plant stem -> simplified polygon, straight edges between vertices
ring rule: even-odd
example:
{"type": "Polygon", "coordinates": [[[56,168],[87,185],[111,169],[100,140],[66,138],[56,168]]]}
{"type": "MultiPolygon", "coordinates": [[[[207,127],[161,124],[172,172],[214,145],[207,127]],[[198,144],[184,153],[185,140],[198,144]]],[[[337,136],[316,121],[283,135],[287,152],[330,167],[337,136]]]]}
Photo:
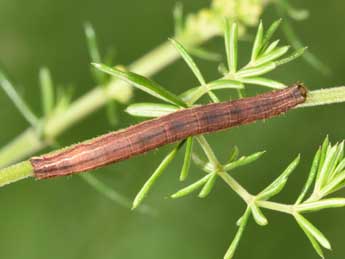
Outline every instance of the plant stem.
{"type": "Polygon", "coordinates": [[[306,102],[298,106],[297,107],[297,108],[304,107],[308,107],[324,105],[345,102],[345,86],[338,86],[340,87],[336,87],[323,89],[311,91],[308,94],[308,96],[306,102]]]}
{"type": "Polygon", "coordinates": [[[244,188],[232,177],[226,172],[224,171],[219,171],[217,174],[230,186],[232,190],[238,194],[248,205],[252,199],[252,195],[247,192],[245,188],[244,188]]]}
{"type": "Polygon", "coordinates": [[[27,178],[31,176],[33,176],[33,168],[30,162],[29,161],[26,161],[19,163],[1,170],[0,179],[0,187],[13,182],[27,178]]]}
{"type": "Polygon", "coordinates": [[[268,209],[285,213],[290,214],[294,214],[295,210],[294,209],[294,205],[283,204],[269,201],[258,200],[260,201],[256,201],[256,204],[261,207],[264,208],[268,209]]]}

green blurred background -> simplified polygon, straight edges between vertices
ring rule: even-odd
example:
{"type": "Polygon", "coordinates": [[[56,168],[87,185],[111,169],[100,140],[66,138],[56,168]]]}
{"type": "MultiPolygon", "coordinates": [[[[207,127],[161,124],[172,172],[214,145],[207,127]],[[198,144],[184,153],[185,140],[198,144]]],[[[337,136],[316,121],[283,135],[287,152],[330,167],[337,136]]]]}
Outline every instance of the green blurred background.
{"type": "MultiPolygon", "coordinates": [[[[106,199],[76,176],[38,182],[29,180],[0,189],[0,258],[8,259],[21,258],[57,258],[61,259],[84,258],[115,259],[120,258],[209,259],[222,257],[234,235],[236,230],[235,222],[244,210],[244,205],[236,195],[219,180],[211,196],[204,200],[192,196],[179,200],[172,200],[164,198],[185,185],[178,182],[178,174],[182,161],[181,154],[168,169],[148,197],[146,203],[158,211],[158,216],[153,217],[130,211],[119,206],[106,199]]],[[[173,22],[171,15],[175,0],[94,1],[40,0],[23,1],[15,0],[0,0],[0,61],[18,85],[18,89],[33,109],[39,113],[40,101],[37,75],[40,66],[48,66],[52,72],[54,81],[60,84],[74,84],[74,98],[88,92],[93,86],[82,23],[89,20],[95,27],[101,48],[115,46],[117,51],[116,60],[120,63],[127,64],[165,40],[172,34],[173,22]]],[[[286,116],[215,134],[208,138],[221,158],[226,158],[233,145],[238,145],[244,154],[267,149],[267,154],[259,161],[236,172],[236,178],[253,193],[259,191],[271,181],[298,153],[302,153],[302,163],[278,199],[283,202],[292,201],[298,194],[306,176],[314,152],[327,133],[334,142],[344,139],[344,104],[292,111],[286,116]]],[[[300,60],[285,66],[273,73],[273,77],[287,83],[302,81],[312,89],[342,85],[345,81],[344,67],[345,43],[344,23],[345,1],[322,1],[308,0],[291,2],[310,11],[310,18],[305,21],[293,23],[295,30],[315,54],[331,68],[332,74],[327,77],[300,60]]],[[[237,258],[317,258],[309,242],[291,217],[266,211],[270,224],[263,228],[250,223],[237,254],[237,258]]],[[[99,170],[95,173],[100,179],[128,197],[133,197],[170,148],[162,148],[142,156],[99,170]]],[[[345,241],[344,209],[324,211],[307,216],[330,238],[334,251],[326,254],[328,258],[345,258],[345,241]]],[[[59,142],[68,145],[115,129],[109,125],[104,109],[92,114],[59,137],[59,142]]],[[[1,125],[0,144],[4,145],[24,130],[28,125],[4,94],[0,93],[0,117],[1,125]]],[[[178,93],[197,83],[185,65],[180,60],[153,78],[178,93]]],[[[183,0],[186,12],[194,11],[209,5],[209,1],[193,1],[183,0]]],[[[201,67],[209,79],[217,77],[217,64],[201,61],[201,67]]],[[[267,25],[278,17],[274,8],[268,6],[262,18],[267,25]]],[[[139,122],[120,111],[120,128],[139,122]]],[[[212,49],[223,51],[222,39],[210,42],[212,49]]],[[[241,44],[241,51],[245,57],[251,46],[245,42],[241,44]]],[[[193,166],[191,171],[192,179],[199,177],[201,171],[193,166]]],[[[134,100],[145,101],[147,95],[136,92],[134,100]]]]}

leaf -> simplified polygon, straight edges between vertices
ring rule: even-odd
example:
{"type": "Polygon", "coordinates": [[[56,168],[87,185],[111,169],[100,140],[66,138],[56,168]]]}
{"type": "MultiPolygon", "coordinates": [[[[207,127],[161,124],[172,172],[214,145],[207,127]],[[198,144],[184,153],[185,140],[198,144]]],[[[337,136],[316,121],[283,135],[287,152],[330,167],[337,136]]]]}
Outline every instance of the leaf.
{"type": "Polygon", "coordinates": [[[267,47],[267,48],[264,52],[263,54],[265,55],[270,53],[274,50],[275,50],[280,41],[281,40],[277,40],[273,42],[267,47]]]}
{"type": "MultiPolygon", "coordinates": [[[[91,61],[92,62],[97,63],[101,63],[102,61],[100,53],[98,47],[95,30],[91,24],[92,23],[85,23],[84,25],[84,29],[87,42],[87,45],[91,61]]],[[[97,71],[93,70],[93,73],[95,81],[99,84],[103,85],[105,82],[105,75],[99,71],[97,71]]]]}
{"type": "Polygon", "coordinates": [[[112,68],[102,64],[93,63],[94,66],[101,71],[114,76],[123,80],[135,86],[139,89],[155,97],[160,99],[182,107],[186,107],[186,104],[178,97],[174,94],[162,87],[157,83],[149,79],[137,74],[130,72],[126,71],[122,71],[116,68],[112,68]]]}
{"type": "Polygon", "coordinates": [[[286,183],[289,176],[295,169],[299,163],[300,161],[300,155],[298,155],[287,167],[280,176],[267,187],[260,193],[257,195],[257,199],[264,200],[266,200],[272,197],[277,194],[282,190],[286,183]]]}
{"type": "Polygon", "coordinates": [[[260,158],[266,151],[260,151],[262,152],[257,152],[248,156],[243,156],[241,157],[237,160],[228,164],[224,165],[224,169],[225,171],[229,171],[241,166],[243,166],[254,162],[260,158]]]}
{"type": "Polygon", "coordinates": [[[267,78],[257,77],[251,77],[249,78],[243,78],[242,77],[241,82],[245,84],[250,84],[263,86],[275,89],[282,89],[287,87],[286,85],[277,81],[272,80],[267,78]]]}
{"type": "Polygon", "coordinates": [[[199,100],[203,95],[207,94],[210,90],[231,89],[243,89],[244,87],[242,83],[238,81],[225,79],[222,79],[214,81],[206,85],[193,88],[190,89],[180,95],[181,99],[186,102],[190,104],[193,104],[199,100]]]}
{"type": "Polygon", "coordinates": [[[239,245],[239,243],[243,235],[244,230],[247,224],[250,213],[251,215],[251,210],[248,206],[244,214],[241,218],[241,222],[240,224],[237,232],[225,255],[224,254],[224,259],[232,259],[234,256],[235,252],[239,245]]]}
{"type": "Polygon", "coordinates": [[[125,111],[129,114],[133,116],[144,117],[158,117],[166,115],[170,113],[176,112],[179,108],[173,105],[168,104],[148,103],[134,103],[136,104],[129,105],[126,109],[125,111]]]}
{"type": "Polygon", "coordinates": [[[237,63],[238,55],[237,57],[238,47],[238,28],[237,23],[233,22],[230,28],[229,20],[225,22],[225,23],[225,33],[224,37],[225,41],[225,46],[227,59],[228,67],[230,73],[235,73],[237,70],[237,63]]]}
{"type": "Polygon", "coordinates": [[[288,51],[290,47],[288,46],[282,46],[284,47],[277,48],[269,53],[261,56],[255,62],[255,66],[259,66],[264,64],[275,60],[279,58],[288,52],[288,51]]]}
{"type": "Polygon", "coordinates": [[[251,204],[250,206],[252,213],[254,219],[257,224],[261,226],[264,226],[268,224],[268,222],[266,218],[263,214],[259,207],[254,204],[251,204]]]}
{"type": "Polygon", "coordinates": [[[212,173],[210,177],[205,184],[200,192],[198,196],[200,198],[204,198],[208,196],[212,190],[218,177],[217,173],[212,173]]]}
{"type": "Polygon", "coordinates": [[[180,35],[183,31],[184,27],[183,16],[183,6],[181,2],[177,2],[173,10],[174,24],[175,25],[174,28],[175,36],[176,36],[180,35]]]}
{"type": "MultiPolygon", "coordinates": [[[[200,70],[192,58],[188,53],[186,49],[177,41],[173,39],[169,39],[170,41],[179,52],[181,56],[187,64],[194,74],[198,80],[201,85],[206,85],[206,82],[200,70]]],[[[209,90],[208,93],[211,99],[215,102],[219,102],[218,98],[211,92],[209,90]]]]}
{"type": "Polygon", "coordinates": [[[317,179],[316,178],[315,189],[316,191],[320,191],[327,183],[329,178],[330,170],[332,167],[334,162],[337,155],[337,145],[335,145],[327,150],[325,158],[321,168],[320,169],[317,179]]]}
{"type": "Polygon", "coordinates": [[[222,57],[219,53],[213,52],[210,51],[199,47],[194,47],[189,49],[190,54],[201,59],[209,61],[214,61],[214,62],[218,61],[219,62],[222,58],[222,57]]]}
{"type": "Polygon", "coordinates": [[[10,99],[18,110],[27,121],[28,122],[36,129],[39,125],[39,120],[32,112],[24,101],[19,95],[10,81],[6,78],[4,74],[0,72],[0,85],[10,99]]]}
{"type": "Polygon", "coordinates": [[[343,172],[339,173],[337,177],[336,177],[322,189],[321,194],[322,197],[326,196],[332,193],[337,191],[343,187],[343,184],[345,180],[345,171],[341,171],[343,172]]]}
{"type": "Polygon", "coordinates": [[[180,190],[172,195],[170,197],[174,199],[183,197],[200,188],[206,183],[211,176],[211,174],[209,174],[192,184],[180,190]]]}
{"type": "Polygon", "coordinates": [[[259,54],[262,47],[263,33],[263,25],[261,20],[257,31],[257,32],[255,40],[253,45],[251,57],[251,62],[254,62],[257,58],[259,54]]]}
{"type": "Polygon", "coordinates": [[[303,48],[298,49],[292,53],[292,54],[287,57],[280,60],[276,61],[275,62],[277,66],[283,65],[292,61],[298,58],[304,54],[304,53],[307,49],[307,47],[303,47],[303,48]]]}
{"type": "Polygon", "coordinates": [[[182,141],[164,158],[158,167],[151,176],[146,182],[136,196],[133,202],[132,209],[134,209],[138,207],[146,196],[154,184],[162,174],[166,168],[176,156],[179,149],[183,146],[184,142],[185,141],[182,141]]]}
{"type": "MultiPolygon", "coordinates": [[[[319,58],[309,51],[304,54],[303,56],[304,61],[307,63],[312,67],[320,72],[325,75],[330,75],[331,71],[328,66],[323,63],[319,58]]],[[[286,19],[282,27],[284,33],[286,37],[289,41],[293,47],[294,49],[298,49],[303,48],[304,45],[299,38],[293,29],[292,25],[289,23],[287,19],[286,19]]],[[[281,13],[280,17],[284,15],[284,13],[280,12],[281,13]]]]}
{"type": "Polygon", "coordinates": [[[269,43],[269,42],[276,31],[280,25],[282,21],[282,19],[279,19],[274,22],[273,22],[265,34],[262,44],[262,47],[261,51],[265,52],[265,50],[267,47],[269,43]]]}
{"type": "Polygon", "coordinates": [[[321,247],[314,237],[308,232],[304,232],[311,243],[313,247],[316,252],[321,258],[325,258],[321,247]]]}
{"type": "Polygon", "coordinates": [[[310,235],[314,238],[325,248],[330,250],[331,248],[331,246],[329,242],[325,236],[310,222],[300,214],[296,213],[294,216],[297,222],[305,233],[310,235]]]}
{"type": "Polygon", "coordinates": [[[193,153],[192,154],[192,159],[195,164],[200,168],[207,173],[211,173],[216,170],[212,163],[208,162],[205,161],[200,158],[197,154],[193,153]]]}
{"type": "Polygon", "coordinates": [[[41,68],[39,74],[39,78],[41,90],[42,100],[42,106],[44,114],[45,117],[49,116],[52,112],[54,108],[54,98],[55,100],[54,93],[54,88],[50,72],[48,68],[41,68]]]}
{"type": "Polygon", "coordinates": [[[337,172],[336,173],[336,168],[339,163],[340,159],[341,160],[344,153],[344,142],[343,142],[339,144],[338,143],[336,153],[331,165],[330,164],[329,173],[328,182],[330,182],[335,177],[337,172]]]}
{"type": "Polygon", "coordinates": [[[169,39],[170,41],[176,49],[177,49],[181,56],[187,64],[194,74],[198,80],[201,85],[205,85],[206,83],[206,82],[201,72],[191,56],[189,55],[187,51],[183,46],[182,44],[181,44],[177,41],[173,39],[169,39]]]}
{"type": "Polygon", "coordinates": [[[276,62],[270,62],[263,65],[256,67],[252,67],[243,69],[237,73],[237,76],[242,78],[247,77],[256,77],[267,73],[275,69],[277,66],[276,62]]]}
{"type": "Polygon", "coordinates": [[[313,211],[313,212],[316,211],[328,208],[335,208],[344,207],[345,205],[345,198],[332,198],[328,199],[324,199],[319,201],[311,202],[307,202],[296,206],[296,210],[301,213],[313,211]]]}
{"type": "Polygon", "coordinates": [[[193,141],[193,137],[189,137],[188,139],[187,137],[186,148],[184,159],[184,161],[180,176],[180,181],[185,181],[188,175],[190,166],[190,162],[192,158],[192,153],[193,141]]]}
{"type": "Polygon", "coordinates": [[[321,148],[319,148],[315,156],[314,157],[311,168],[309,174],[308,178],[303,188],[301,193],[297,199],[295,205],[300,204],[303,200],[304,198],[311,186],[314,181],[317,171],[321,155],[321,148]]]}
{"type": "Polygon", "coordinates": [[[236,160],[237,160],[239,153],[239,148],[236,146],[234,146],[231,151],[230,154],[228,161],[228,163],[230,163],[236,160]]]}
{"type": "MultiPolygon", "coordinates": [[[[131,208],[131,201],[102,182],[96,178],[96,177],[89,173],[83,173],[85,174],[80,174],[80,177],[87,183],[97,191],[105,197],[119,205],[124,207],[127,208],[131,208]]],[[[147,206],[145,205],[144,205],[139,208],[138,207],[138,211],[143,213],[146,214],[153,214],[153,210],[147,206]]]]}

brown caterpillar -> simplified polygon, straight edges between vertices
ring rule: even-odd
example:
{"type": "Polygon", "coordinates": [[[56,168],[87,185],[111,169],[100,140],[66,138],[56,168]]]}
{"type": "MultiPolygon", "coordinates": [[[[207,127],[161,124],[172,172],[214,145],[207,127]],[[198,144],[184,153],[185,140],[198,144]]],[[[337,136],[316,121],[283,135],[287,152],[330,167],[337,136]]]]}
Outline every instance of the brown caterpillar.
{"type": "Polygon", "coordinates": [[[71,174],[86,171],[119,161],[124,160],[170,143],[185,139],[190,136],[209,133],[233,127],[250,123],[258,120],[270,118],[276,116],[285,112],[299,104],[303,103],[306,99],[307,91],[300,83],[287,88],[262,94],[256,96],[233,101],[204,105],[177,111],[173,113],[154,119],[143,122],[125,129],[113,132],[93,139],[50,154],[31,158],[30,161],[34,169],[35,177],[40,179],[71,174]]]}

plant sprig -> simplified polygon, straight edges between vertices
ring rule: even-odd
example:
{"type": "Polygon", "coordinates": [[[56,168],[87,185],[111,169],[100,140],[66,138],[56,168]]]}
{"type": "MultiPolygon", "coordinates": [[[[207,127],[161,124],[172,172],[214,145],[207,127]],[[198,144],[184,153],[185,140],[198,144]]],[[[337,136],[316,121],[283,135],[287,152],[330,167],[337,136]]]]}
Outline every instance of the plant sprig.
{"type": "MultiPolygon", "coordinates": [[[[224,258],[228,259],[233,258],[247,224],[250,214],[258,225],[264,226],[268,224],[268,220],[261,209],[268,209],[291,214],[304,232],[318,254],[323,257],[322,247],[330,250],[330,244],[322,233],[302,215],[307,212],[328,208],[340,207],[345,206],[345,198],[323,198],[327,195],[345,186],[345,164],[343,143],[331,147],[327,139],[320,150],[316,154],[311,168],[309,177],[301,193],[294,204],[284,204],[270,201],[270,199],[278,195],[285,187],[291,174],[296,168],[300,161],[300,156],[296,157],[286,168],[278,178],[256,195],[251,194],[228,173],[237,168],[254,162],[262,156],[265,152],[257,152],[246,156],[238,157],[238,148],[234,149],[228,161],[221,163],[203,135],[195,137],[189,137],[186,142],[186,149],[180,177],[181,181],[187,180],[191,159],[205,173],[197,180],[172,194],[171,198],[175,199],[187,196],[198,190],[198,197],[205,198],[210,194],[215,185],[217,178],[221,178],[228,186],[240,196],[247,205],[247,209],[238,222],[239,229],[224,258]],[[207,157],[207,162],[193,151],[193,140],[195,138],[207,157]],[[315,186],[310,198],[304,199],[315,179],[315,186]]],[[[224,35],[227,65],[227,69],[221,78],[207,82],[201,71],[185,47],[175,40],[170,40],[200,83],[200,86],[194,87],[179,95],[175,95],[151,80],[130,72],[122,71],[99,64],[93,64],[102,71],[131,83],[139,89],[167,103],[168,104],[150,103],[138,103],[128,106],[126,111],[133,116],[152,117],[158,117],[183,108],[192,107],[203,95],[208,94],[211,101],[218,102],[219,98],[213,93],[219,89],[228,89],[243,90],[248,83],[278,89],[286,87],[283,83],[264,77],[264,75],[280,66],[289,62],[302,55],[305,49],[304,47],[286,56],[290,46],[279,46],[279,41],[270,41],[282,20],[276,20],[265,33],[263,24],[260,23],[252,49],[250,61],[243,68],[238,68],[237,24],[226,22],[224,35]]],[[[159,166],[135,197],[133,204],[133,209],[139,206],[168,165],[174,158],[184,143],[181,142],[165,157],[159,166]]]]}

